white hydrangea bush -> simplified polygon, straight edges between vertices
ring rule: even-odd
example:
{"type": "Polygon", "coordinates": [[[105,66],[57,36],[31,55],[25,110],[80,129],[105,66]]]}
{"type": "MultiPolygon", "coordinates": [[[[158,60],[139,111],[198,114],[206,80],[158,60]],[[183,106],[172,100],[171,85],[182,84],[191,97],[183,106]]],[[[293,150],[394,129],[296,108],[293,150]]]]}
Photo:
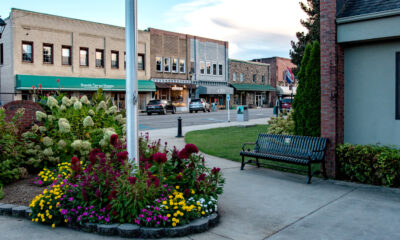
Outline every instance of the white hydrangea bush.
{"type": "Polygon", "coordinates": [[[110,145],[110,136],[117,133],[123,140],[126,133],[126,119],[123,113],[118,112],[117,107],[112,105],[111,100],[100,93],[97,93],[96,98],[90,99],[86,96],[78,97],[56,96],[50,96],[41,102],[46,112],[36,111],[36,118],[37,122],[31,130],[21,135],[29,150],[26,153],[28,161],[34,168],[52,167],[61,162],[68,162],[74,155],[83,161],[87,160],[89,154],[92,148],[99,148],[104,152],[112,152],[113,148],[110,145]]]}

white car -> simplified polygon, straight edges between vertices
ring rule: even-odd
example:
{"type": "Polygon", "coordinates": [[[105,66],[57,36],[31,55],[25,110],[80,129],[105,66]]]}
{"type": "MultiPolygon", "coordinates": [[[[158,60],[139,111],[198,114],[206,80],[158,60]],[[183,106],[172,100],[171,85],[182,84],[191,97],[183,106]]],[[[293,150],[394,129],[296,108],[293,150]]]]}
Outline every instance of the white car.
{"type": "Polygon", "coordinates": [[[194,110],[196,113],[199,111],[207,112],[206,111],[210,112],[211,110],[210,104],[205,101],[205,99],[201,98],[199,99],[195,99],[191,100],[191,101],[189,105],[189,112],[192,113],[193,113],[194,110]]]}

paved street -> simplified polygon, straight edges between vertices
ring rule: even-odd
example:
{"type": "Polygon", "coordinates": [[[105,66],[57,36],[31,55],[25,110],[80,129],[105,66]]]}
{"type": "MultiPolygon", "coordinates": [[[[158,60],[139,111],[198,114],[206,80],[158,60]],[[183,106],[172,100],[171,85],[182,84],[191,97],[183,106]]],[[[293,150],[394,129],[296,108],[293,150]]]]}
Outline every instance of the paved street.
{"type": "MultiPolygon", "coordinates": [[[[154,114],[149,116],[142,113],[139,117],[139,130],[144,131],[160,129],[171,128],[177,127],[177,118],[182,116],[183,122],[183,126],[188,126],[209,124],[226,122],[228,118],[227,115],[227,110],[222,110],[215,112],[183,113],[162,115],[154,114]]],[[[271,117],[273,113],[272,108],[264,108],[260,109],[249,109],[249,119],[257,119],[271,117]]],[[[230,110],[231,121],[236,121],[236,110],[230,110]]]]}

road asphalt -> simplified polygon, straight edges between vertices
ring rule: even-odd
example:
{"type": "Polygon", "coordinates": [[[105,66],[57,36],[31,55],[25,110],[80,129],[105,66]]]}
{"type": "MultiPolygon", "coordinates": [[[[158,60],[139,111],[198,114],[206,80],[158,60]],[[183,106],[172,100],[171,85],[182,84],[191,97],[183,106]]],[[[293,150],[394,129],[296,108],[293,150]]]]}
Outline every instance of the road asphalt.
{"type": "MultiPolygon", "coordinates": [[[[205,155],[207,165],[211,167],[216,166],[221,168],[226,180],[224,191],[219,200],[220,224],[206,232],[175,239],[194,239],[198,240],[209,239],[261,240],[292,239],[306,240],[311,239],[347,239],[351,240],[382,239],[400,239],[400,232],[397,228],[400,224],[400,189],[394,189],[314,178],[312,184],[305,184],[306,176],[250,166],[246,166],[245,170],[240,171],[240,163],[211,156],[205,155]]],[[[27,220],[14,218],[6,216],[0,216],[0,240],[19,239],[83,239],[120,239],[116,237],[105,237],[60,227],[53,229],[47,226],[33,223],[27,220]]],[[[152,139],[161,139],[168,142],[170,146],[184,147],[185,143],[183,138],[175,138],[176,128],[147,131],[152,139]]],[[[189,131],[227,126],[261,124],[266,123],[266,119],[256,119],[245,123],[234,122],[192,126],[188,126],[183,129],[184,134],[189,131]]]]}

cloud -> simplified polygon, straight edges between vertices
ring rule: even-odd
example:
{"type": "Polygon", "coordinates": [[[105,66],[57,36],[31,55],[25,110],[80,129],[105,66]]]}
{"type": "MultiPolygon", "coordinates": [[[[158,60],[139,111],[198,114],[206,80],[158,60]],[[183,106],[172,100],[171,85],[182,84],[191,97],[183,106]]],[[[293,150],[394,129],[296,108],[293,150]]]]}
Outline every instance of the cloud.
{"type": "Polygon", "coordinates": [[[192,0],[194,1],[175,5],[172,9],[166,16],[167,22],[177,31],[200,36],[229,41],[230,45],[230,57],[234,58],[247,59],[259,57],[267,57],[274,56],[278,54],[287,57],[290,49],[290,40],[295,40],[295,33],[300,30],[304,31],[304,29],[300,24],[300,20],[306,17],[299,6],[298,0],[192,0]]]}

